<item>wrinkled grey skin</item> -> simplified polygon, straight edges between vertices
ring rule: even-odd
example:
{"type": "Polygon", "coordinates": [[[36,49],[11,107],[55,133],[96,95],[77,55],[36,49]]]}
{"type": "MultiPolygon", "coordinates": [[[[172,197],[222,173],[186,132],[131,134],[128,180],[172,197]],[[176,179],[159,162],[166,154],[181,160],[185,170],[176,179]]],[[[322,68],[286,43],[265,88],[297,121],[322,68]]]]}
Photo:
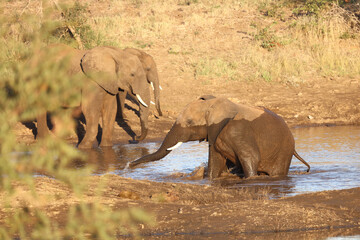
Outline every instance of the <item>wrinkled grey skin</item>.
{"type": "MultiPolygon", "coordinates": [[[[141,63],[137,57],[123,51],[116,51],[110,48],[104,47],[96,47],[90,50],[84,51],[77,50],[65,45],[57,44],[48,47],[54,48],[55,47],[59,49],[58,59],[65,57],[69,58],[70,62],[68,71],[70,75],[75,74],[83,74],[81,80],[85,82],[79,92],[82,96],[81,103],[81,109],[85,117],[86,123],[86,132],[84,137],[78,146],[80,148],[90,148],[97,144],[96,137],[98,129],[98,124],[101,116],[103,132],[100,146],[112,146],[112,140],[113,130],[117,108],[116,95],[121,91],[128,91],[135,95],[138,94],[149,107],[150,101],[150,95],[148,87],[146,83],[146,76],[141,63]]],[[[46,123],[46,113],[38,117],[38,130],[39,136],[47,135],[48,131],[46,123]]],[[[147,134],[147,117],[142,123],[142,134],[147,134]]],[[[147,116],[148,114],[148,107],[140,104],[140,112],[147,116]]]]}
{"type": "Polygon", "coordinates": [[[283,119],[269,110],[264,108],[257,108],[236,104],[225,98],[216,98],[212,96],[204,96],[187,105],[174,124],[166,136],[161,146],[155,153],[144,156],[137,160],[130,163],[130,168],[139,164],[158,160],[164,157],[171,152],[173,146],[180,142],[208,140],[209,144],[208,173],[209,178],[212,179],[219,177],[222,172],[226,170],[226,160],[230,160],[234,164],[240,168],[246,178],[261,174],[266,174],[272,176],[282,176],[287,175],[293,154],[307,166],[309,172],[310,166],[295,152],[295,145],[293,136],[283,119]]]}

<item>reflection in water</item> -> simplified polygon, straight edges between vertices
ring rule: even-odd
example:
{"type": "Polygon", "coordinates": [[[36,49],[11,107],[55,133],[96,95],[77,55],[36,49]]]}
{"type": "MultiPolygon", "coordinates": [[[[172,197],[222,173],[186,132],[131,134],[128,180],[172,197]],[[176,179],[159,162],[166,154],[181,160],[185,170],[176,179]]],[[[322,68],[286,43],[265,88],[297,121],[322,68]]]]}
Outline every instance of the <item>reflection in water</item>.
{"type": "Polygon", "coordinates": [[[122,145],[114,147],[104,147],[96,149],[92,149],[80,150],[86,154],[87,158],[86,162],[76,162],[74,167],[82,167],[86,164],[92,165],[95,169],[93,174],[102,174],[115,171],[122,170],[126,167],[128,162],[147,154],[149,154],[148,148],[139,146],[135,147],[131,147],[132,145],[122,145]]]}
{"type": "MultiPolygon", "coordinates": [[[[297,151],[302,154],[303,157],[308,160],[312,166],[312,172],[309,177],[294,176],[294,180],[296,184],[295,192],[308,192],[351,188],[360,186],[360,127],[347,126],[341,127],[324,127],[300,129],[296,129],[293,131],[295,138],[297,151]]],[[[298,166],[299,164],[294,165],[298,166]]]]}
{"type": "MultiPolygon", "coordinates": [[[[294,157],[291,164],[289,175],[285,177],[279,178],[261,177],[249,180],[237,178],[237,177],[222,180],[221,184],[232,188],[262,186],[268,186],[275,197],[294,195],[309,192],[360,187],[360,127],[350,126],[343,127],[332,127],[298,128],[292,130],[295,138],[297,152],[311,165],[311,170],[309,174],[304,173],[307,168],[298,160],[294,157]]],[[[161,143],[148,143],[117,145],[112,148],[106,148],[95,150],[90,150],[86,152],[89,156],[89,163],[94,164],[96,168],[95,174],[101,174],[106,172],[136,179],[148,179],[158,181],[183,181],[185,180],[166,178],[170,175],[176,173],[190,173],[197,167],[207,164],[208,152],[208,145],[204,142],[190,142],[184,144],[159,161],[144,164],[137,168],[133,169],[124,169],[127,163],[147,154],[154,152],[159,148],[161,143]]],[[[207,179],[202,181],[190,181],[194,183],[209,183],[207,179]]]]}

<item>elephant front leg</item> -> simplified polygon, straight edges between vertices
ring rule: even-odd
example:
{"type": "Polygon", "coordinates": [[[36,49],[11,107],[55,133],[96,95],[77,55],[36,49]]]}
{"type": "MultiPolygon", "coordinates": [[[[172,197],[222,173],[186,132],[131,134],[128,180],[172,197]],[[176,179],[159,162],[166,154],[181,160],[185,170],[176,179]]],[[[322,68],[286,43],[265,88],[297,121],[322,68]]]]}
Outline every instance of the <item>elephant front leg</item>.
{"type": "Polygon", "coordinates": [[[37,138],[44,138],[44,137],[49,135],[49,130],[47,124],[47,116],[46,111],[44,114],[38,115],[36,121],[37,119],[37,138]]]}
{"type": "Polygon", "coordinates": [[[122,91],[118,93],[119,99],[119,107],[121,112],[121,116],[123,119],[124,120],[128,119],[127,118],[127,117],[124,112],[125,106],[125,102],[127,94],[127,91],[122,91]]]}
{"type": "Polygon", "coordinates": [[[102,137],[100,145],[105,147],[113,145],[112,141],[114,125],[116,116],[117,108],[116,96],[108,94],[104,97],[104,101],[102,109],[102,137]]]}
{"type": "Polygon", "coordinates": [[[209,149],[208,166],[208,173],[207,173],[209,178],[212,179],[219,177],[221,174],[226,168],[226,159],[217,151],[213,145],[209,145],[209,149]]]}

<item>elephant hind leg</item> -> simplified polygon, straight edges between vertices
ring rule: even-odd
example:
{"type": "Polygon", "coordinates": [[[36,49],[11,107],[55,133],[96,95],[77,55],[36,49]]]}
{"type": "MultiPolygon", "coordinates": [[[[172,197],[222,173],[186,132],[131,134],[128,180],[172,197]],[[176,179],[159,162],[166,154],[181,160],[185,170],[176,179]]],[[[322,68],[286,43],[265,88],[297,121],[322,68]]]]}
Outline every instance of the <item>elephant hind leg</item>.
{"type": "Polygon", "coordinates": [[[245,178],[256,176],[258,172],[258,168],[260,161],[260,154],[257,148],[251,145],[247,144],[242,144],[241,149],[237,148],[235,151],[237,157],[242,167],[244,174],[245,178]]]}
{"type": "Polygon", "coordinates": [[[226,139],[226,144],[218,145],[222,147],[222,151],[226,157],[230,159],[233,163],[241,169],[245,178],[256,176],[258,169],[260,161],[260,152],[257,146],[255,139],[250,134],[245,137],[241,136],[237,136],[236,138],[232,139],[226,139]]]}
{"type": "Polygon", "coordinates": [[[84,137],[80,143],[79,142],[78,148],[92,148],[92,147],[97,145],[97,141],[96,137],[98,132],[98,124],[100,117],[100,113],[98,114],[93,114],[90,119],[90,117],[85,115],[86,123],[86,132],[84,137]]]}

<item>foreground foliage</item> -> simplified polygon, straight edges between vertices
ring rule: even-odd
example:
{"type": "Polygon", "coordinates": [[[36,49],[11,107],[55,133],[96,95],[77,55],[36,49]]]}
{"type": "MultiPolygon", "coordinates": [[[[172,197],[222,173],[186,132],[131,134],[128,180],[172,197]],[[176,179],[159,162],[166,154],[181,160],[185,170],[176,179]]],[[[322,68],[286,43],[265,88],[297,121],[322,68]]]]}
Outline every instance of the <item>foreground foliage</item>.
{"type": "Polygon", "coordinates": [[[43,1],[41,16],[24,12],[1,18],[0,24],[7,28],[1,28],[0,37],[0,58],[2,63],[0,67],[0,163],[1,215],[0,238],[5,239],[19,238],[24,239],[63,239],[69,238],[84,239],[88,238],[105,239],[113,239],[118,234],[136,233],[136,224],[152,221],[149,217],[138,209],[116,210],[97,202],[90,204],[82,201],[82,196],[87,183],[85,178],[92,172],[90,167],[75,169],[68,166],[76,159],[86,161],[85,155],[63,140],[70,132],[74,124],[70,114],[63,109],[56,107],[61,105],[65,98],[67,104],[78,103],[80,95],[75,89],[79,81],[66,75],[64,70],[67,64],[66,60],[54,64],[53,57],[56,53],[50,52],[39,54],[40,49],[52,40],[58,39],[57,34],[65,27],[60,20],[55,21],[53,16],[60,13],[52,11],[53,6],[43,1]],[[62,196],[47,196],[45,200],[39,194],[35,185],[36,178],[45,176],[55,178],[73,191],[79,200],[74,205],[69,206],[68,221],[59,225],[44,209],[47,201],[59,201],[62,196]],[[56,129],[55,136],[51,135],[43,139],[38,139],[36,143],[30,146],[17,142],[13,128],[20,122],[32,122],[38,114],[44,113],[45,109],[51,111],[53,116],[62,127],[56,129]]]}

